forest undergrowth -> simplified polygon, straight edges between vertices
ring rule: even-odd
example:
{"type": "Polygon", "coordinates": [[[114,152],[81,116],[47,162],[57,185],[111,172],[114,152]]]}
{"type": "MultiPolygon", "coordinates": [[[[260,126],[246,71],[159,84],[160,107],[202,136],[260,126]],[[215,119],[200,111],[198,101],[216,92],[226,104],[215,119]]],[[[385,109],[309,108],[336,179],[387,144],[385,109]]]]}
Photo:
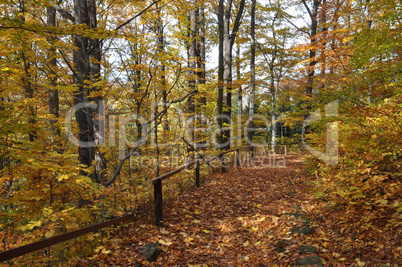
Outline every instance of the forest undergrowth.
{"type": "Polygon", "coordinates": [[[316,177],[306,172],[305,157],[298,155],[287,155],[285,159],[286,167],[273,167],[233,168],[222,174],[212,174],[200,188],[187,190],[177,198],[166,202],[164,227],[155,227],[150,216],[144,215],[134,222],[117,230],[115,236],[94,255],[79,261],[77,266],[292,266],[307,254],[301,252],[301,247],[310,246],[316,248],[316,253],[323,266],[398,266],[402,264],[401,250],[402,246],[400,229],[394,229],[379,219],[374,221],[357,210],[347,210],[333,207],[321,199],[316,197],[321,182],[316,177]],[[309,219],[310,234],[295,233],[292,229],[300,225],[300,220],[294,217],[295,212],[302,212],[309,219]],[[141,253],[140,248],[151,242],[157,244],[158,254],[154,261],[147,261],[141,253]]]}

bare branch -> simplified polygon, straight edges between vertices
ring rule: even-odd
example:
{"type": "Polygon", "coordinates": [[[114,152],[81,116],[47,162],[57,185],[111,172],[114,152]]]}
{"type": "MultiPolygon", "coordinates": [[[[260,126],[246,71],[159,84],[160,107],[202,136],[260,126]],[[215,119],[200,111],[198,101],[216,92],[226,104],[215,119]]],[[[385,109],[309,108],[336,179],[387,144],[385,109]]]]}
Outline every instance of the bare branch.
{"type": "Polygon", "coordinates": [[[69,20],[74,23],[76,22],[76,21],[75,17],[71,15],[68,11],[65,10],[58,5],[54,5],[53,8],[61,14],[62,16],[63,17],[69,20]]]}
{"type": "MultiPolygon", "coordinates": [[[[142,144],[146,142],[146,140],[149,135],[159,124],[155,124],[154,126],[147,130],[147,131],[140,139],[137,143],[123,159],[121,159],[119,164],[113,176],[103,185],[106,187],[112,184],[116,179],[119,175],[126,160],[132,157],[136,151],[142,144]]],[[[165,114],[172,104],[181,102],[183,101],[190,96],[196,93],[197,92],[196,90],[187,94],[181,98],[167,103],[165,108],[157,114],[152,119],[145,123],[146,126],[150,125],[156,120],[160,117],[165,114]]]]}
{"type": "Polygon", "coordinates": [[[245,0],[241,0],[238,12],[237,13],[237,14],[233,28],[230,38],[231,45],[232,47],[235,40],[235,36],[236,36],[240,26],[245,4],[245,0]]]}
{"type": "Polygon", "coordinates": [[[154,5],[161,1],[162,0],[156,0],[158,1],[154,1],[144,9],[133,17],[129,19],[120,25],[116,28],[115,29],[116,31],[120,29],[131,22],[135,19],[140,16],[146,12],[154,5]]]}
{"type": "Polygon", "coordinates": [[[313,15],[305,0],[302,0],[302,2],[306,9],[311,19],[313,19],[313,15]]]}

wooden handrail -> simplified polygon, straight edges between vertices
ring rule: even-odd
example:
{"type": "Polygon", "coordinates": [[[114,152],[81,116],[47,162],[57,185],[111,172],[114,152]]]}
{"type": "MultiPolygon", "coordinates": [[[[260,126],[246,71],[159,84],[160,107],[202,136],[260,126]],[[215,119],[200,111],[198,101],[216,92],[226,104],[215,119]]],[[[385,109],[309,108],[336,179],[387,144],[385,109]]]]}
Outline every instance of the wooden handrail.
{"type": "Polygon", "coordinates": [[[0,262],[12,259],[50,246],[72,239],[88,233],[96,231],[106,227],[118,224],[122,222],[134,220],[134,214],[129,214],[124,216],[116,218],[100,223],[96,224],[77,230],[42,240],[19,247],[6,251],[0,252],[0,262]]]}
{"type": "Polygon", "coordinates": [[[171,177],[172,176],[183,171],[183,170],[191,168],[196,162],[197,161],[193,161],[189,163],[176,169],[172,171],[157,177],[150,181],[154,184],[158,182],[159,181],[161,181],[171,177]]]}
{"type": "Polygon", "coordinates": [[[246,146],[230,150],[222,152],[221,153],[214,156],[205,162],[207,163],[211,162],[211,161],[224,155],[229,153],[234,152],[239,150],[249,148],[254,147],[256,146],[250,145],[248,146],[246,146]]]}
{"type": "MultiPolygon", "coordinates": [[[[129,214],[77,230],[49,238],[12,249],[6,251],[0,252],[0,262],[8,260],[54,245],[80,236],[92,232],[102,229],[106,227],[118,224],[122,222],[130,221],[134,219],[134,214],[129,214]]],[[[162,226],[163,222],[162,181],[171,177],[178,173],[179,173],[196,165],[195,171],[196,173],[196,186],[200,187],[199,178],[199,166],[204,162],[207,164],[213,160],[221,157],[226,154],[233,152],[239,153],[240,150],[259,146],[250,145],[222,152],[205,161],[198,159],[188,163],[176,169],[151,180],[154,185],[155,216],[156,226],[162,226]]],[[[297,144],[299,143],[279,143],[276,145],[290,145],[297,144]]],[[[236,165],[238,165],[238,155],[236,155],[236,165]]]]}

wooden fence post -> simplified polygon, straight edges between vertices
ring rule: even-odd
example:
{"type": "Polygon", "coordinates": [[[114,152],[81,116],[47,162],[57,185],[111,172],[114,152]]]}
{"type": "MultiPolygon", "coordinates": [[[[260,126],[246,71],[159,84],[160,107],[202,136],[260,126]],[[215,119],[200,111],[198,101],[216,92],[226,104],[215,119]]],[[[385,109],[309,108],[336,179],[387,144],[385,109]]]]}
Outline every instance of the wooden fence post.
{"type": "Polygon", "coordinates": [[[285,143],[284,148],[284,153],[286,157],[287,154],[287,145],[285,143]]]}
{"type": "Polygon", "coordinates": [[[235,166],[239,166],[239,168],[241,164],[240,161],[240,152],[238,148],[235,152],[235,166]]]}
{"type": "Polygon", "coordinates": [[[157,180],[154,184],[154,195],[155,215],[155,222],[156,226],[163,226],[163,206],[162,187],[162,180],[157,180]]]}
{"type": "Polygon", "coordinates": [[[196,160],[195,173],[195,179],[196,187],[200,187],[200,166],[199,159],[196,160]]]}
{"type": "Polygon", "coordinates": [[[220,155],[219,158],[221,166],[221,173],[224,173],[226,171],[224,165],[224,159],[223,155],[220,155]]]}

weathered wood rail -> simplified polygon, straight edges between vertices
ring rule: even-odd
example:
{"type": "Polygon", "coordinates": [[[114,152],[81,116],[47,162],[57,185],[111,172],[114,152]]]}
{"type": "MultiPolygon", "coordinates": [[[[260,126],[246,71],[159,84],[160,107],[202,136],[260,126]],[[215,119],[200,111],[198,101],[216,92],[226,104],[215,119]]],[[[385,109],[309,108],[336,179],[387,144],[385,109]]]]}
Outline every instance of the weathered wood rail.
{"type": "MultiPolygon", "coordinates": [[[[234,166],[240,166],[240,151],[248,149],[248,151],[253,158],[254,154],[255,146],[246,146],[226,151],[225,151],[207,160],[203,160],[199,158],[184,165],[174,170],[160,176],[152,180],[154,188],[155,225],[159,226],[163,226],[163,206],[162,181],[167,179],[179,173],[189,169],[195,166],[195,183],[196,187],[200,187],[200,164],[208,164],[214,160],[219,159],[222,173],[225,169],[225,164],[223,164],[223,155],[235,152],[235,157],[234,166]]],[[[35,242],[19,247],[5,251],[0,252],[0,262],[6,261],[50,246],[73,239],[88,233],[97,231],[107,227],[116,225],[125,222],[131,221],[135,219],[134,212],[126,215],[103,222],[99,223],[73,231],[35,242]]],[[[276,144],[279,146],[284,145],[284,154],[287,154],[287,146],[296,144],[298,143],[288,143],[284,144],[276,144]]]]}

